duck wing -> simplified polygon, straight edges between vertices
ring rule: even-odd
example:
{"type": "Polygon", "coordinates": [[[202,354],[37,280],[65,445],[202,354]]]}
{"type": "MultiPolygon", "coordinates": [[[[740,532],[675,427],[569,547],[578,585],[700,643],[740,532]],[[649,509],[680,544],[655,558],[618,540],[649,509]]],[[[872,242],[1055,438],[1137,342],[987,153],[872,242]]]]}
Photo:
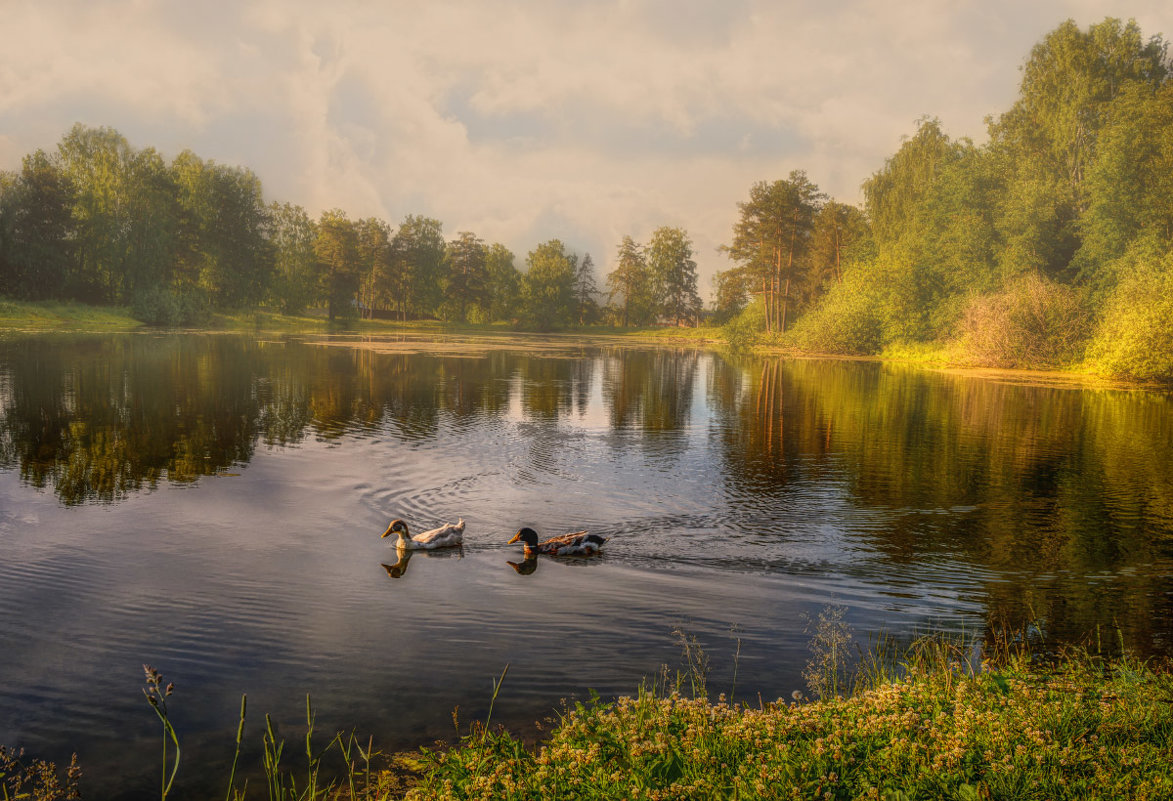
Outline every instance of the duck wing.
{"type": "Polygon", "coordinates": [[[551,538],[539,544],[535,550],[541,553],[556,555],[591,554],[598,551],[608,538],[589,533],[584,530],[551,538]]]}
{"type": "Polygon", "coordinates": [[[462,541],[462,535],[465,528],[465,522],[461,519],[455,524],[447,523],[440,527],[414,536],[412,540],[424,546],[456,545],[462,541]]]}

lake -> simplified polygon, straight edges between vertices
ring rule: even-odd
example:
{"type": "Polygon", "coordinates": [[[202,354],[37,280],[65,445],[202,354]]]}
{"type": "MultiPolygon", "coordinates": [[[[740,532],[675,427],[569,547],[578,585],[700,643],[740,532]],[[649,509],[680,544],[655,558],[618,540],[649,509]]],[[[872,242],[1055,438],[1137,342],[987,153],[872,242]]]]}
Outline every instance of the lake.
{"type": "Polygon", "coordinates": [[[813,620],[838,607],[863,649],[885,636],[905,645],[925,633],[949,632],[982,647],[1004,630],[1029,631],[1039,649],[1075,643],[1151,656],[1173,656],[1173,397],[1161,392],[1087,388],[1014,376],[954,374],[871,362],[735,357],[704,350],[517,336],[472,339],[296,337],[143,333],[119,335],[5,335],[0,345],[0,742],[64,762],[77,750],[87,799],[158,796],[158,721],[141,694],[144,662],[175,682],[171,713],[185,749],[176,798],[223,793],[242,693],[249,693],[246,758],[256,762],[266,711],[297,752],[310,692],[321,733],[354,728],[386,751],[447,739],[487,712],[494,677],[511,666],[492,717],[528,735],[566,701],[631,693],[663,669],[682,669],[681,637],[694,638],[710,660],[710,690],[755,703],[803,689],[813,620]],[[585,528],[612,538],[598,558],[522,561],[520,546],[505,544],[522,524],[548,536],[585,528]],[[395,516],[419,530],[464,517],[465,546],[403,561],[380,535],[395,516]]]}

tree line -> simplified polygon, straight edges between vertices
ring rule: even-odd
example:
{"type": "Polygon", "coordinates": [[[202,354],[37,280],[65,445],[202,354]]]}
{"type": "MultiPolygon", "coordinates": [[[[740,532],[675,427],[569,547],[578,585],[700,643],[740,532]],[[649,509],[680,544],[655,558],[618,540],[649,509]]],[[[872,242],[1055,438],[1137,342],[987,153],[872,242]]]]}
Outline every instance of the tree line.
{"type": "MultiPolygon", "coordinates": [[[[928,117],[863,185],[863,209],[832,200],[801,170],[751,186],[723,250],[732,266],[716,275],[713,314],[733,342],[763,340],[820,352],[867,354],[912,346],[949,347],[965,361],[1002,366],[1091,365],[1096,371],[1140,377],[1173,377],[1173,106],[1173,68],[1162,36],[1145,37],[1135,23],[1110,18],[1084,29],[1065,21],[1036,44],[1023,66],[1019,95],[1009,110],[987,118],[988,142],[949,137],[939,120],[928,117]]],[[[259,179],[249,170],[205,161],[187,150],[168,164],[153,148],[134,150],[116,130],[77,125],[52,152],[27,155],[19,172],[0,174],[0,294],[21,298],[54,298],[129,305],[140,319],[163,323],[186,322],[205,310],[270,306],[292,314],[316,306],[335,316],[386,316],[487,322],[504,320],[539,329],[604,322],[616,325],[693,324],[702,319],[693,244],[683,228],[660,227],[642,244],[624,236],[601,293],[592,260],[553,238],[529,251],[522,272],[510,250],[465,231],[446,241],[439,220],[410,214],[396,228],[375,218],[353,220],[336,208],[312,220],[301,206],[265,202],[259,179]]]]}
{"type": "MultiPolygon", "coordinates": [[[[237,310],[268,306],[292,315],[313,308],[325,309],[329,317],[433,318],[472,322],[513,321],[539,329],[595,323],[618,316],[614,307],[604,305],[590,254],[578,255],[557,238],[540,244],[526,256],[524,273],[509,248],[464,231],[446,241],[440,220],[410,214],[396,227],[376,218],[351,219],[342,209],[327,210],[314,220],[300,205],[265,201],[260,179],[248,169],[218,164],[186,150],[169,163],[153,148],[136,149],[115,129],[74,125],[52,153],[39,150],[23,158],[20,171],[0,173],[0,294],[13,298],[127,305],[136,317],[152,324],[196,323],[208,310],[237,310]]],[[[633,260],[611,284],[622,287],[623,318],[643,324],[659,319],[696,323],[701,306],[691,240],[681,228],[657,228],[646,250],[625,240],[633,260]]]]}
{"type": "Polygon", "coordinates": [[[960,360],[995,366],[1083,365],[1098,372],[1144,378],[1173,378],[1173,64],[1162,36],[1145,37],[1135,22],[1107,19],[1084,30],[1068,20],[1046,35],[1032,50],[1023,67],[1018,98],[1005,113],[987,117],[988,141],[980,146],[967,139],[950,137],[936,118],[921,119],[914,134],[864,184],[864,210],[829,203],[801,171],[786,180],[756,184],[743,204],[727,251],[735,265],[718,276],[717,306],[748,332],[763,330],[775,341],[813,351],[864,354],[911,346],[947,347],[960,360]]]}

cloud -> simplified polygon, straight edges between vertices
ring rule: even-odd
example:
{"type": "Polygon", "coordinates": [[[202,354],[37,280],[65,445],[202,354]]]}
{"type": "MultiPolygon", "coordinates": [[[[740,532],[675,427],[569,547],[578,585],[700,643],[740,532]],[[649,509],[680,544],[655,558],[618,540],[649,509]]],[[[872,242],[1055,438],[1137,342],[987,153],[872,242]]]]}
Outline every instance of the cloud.
{"type": "MultiPolygon", "coordinates": [[[[15,169],[23,153],[53,145],[75,121],[118,128],[137,146],[153,145],[171,156],[188,147],[207,158],[248,166],[260,175],[271,198],[303,204],[313,215],[332,207],[396,222],[410,212],[436,216],[450,235],[464,229],[506,244],[521,258],[543,239],[559,237],[607,270],[624,233],[645,240],[657,225],[680,225],[694,237],[704,287],[725,261],[715,250],[729,235],[738,203],[755,180],[780,178],[798,167],[829,193],[848,202],[860,201],[860,183],[892,153],[922,114],[939,116],[950,134],[984,138],[983,118],[1007,108],[1016,93],[1019,67],[1040,37],[1068,16],[1085,26],[1114,12],[1109,2],[1046,0],[1040,3],[837,0],[820,5],[762,0],[642,0],[473,2],[402,0],[387,3],[262,0],[186,4],[165,0],[113,0],[101,3],[17,0],[6,9],[6,44],[0,59],[0,168],[15,169]]],[[[1141,0],[1133,11],[1146,34],[1173,31],[1173,8],[1155,0],[1141,0]]]]}

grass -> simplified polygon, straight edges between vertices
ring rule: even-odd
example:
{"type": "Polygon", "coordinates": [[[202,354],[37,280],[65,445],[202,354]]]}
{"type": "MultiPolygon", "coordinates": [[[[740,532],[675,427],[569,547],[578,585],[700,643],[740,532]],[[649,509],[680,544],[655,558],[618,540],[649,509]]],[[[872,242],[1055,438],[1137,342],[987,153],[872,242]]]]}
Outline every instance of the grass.
{"type": "Polygon", "coordinates": [[[74,303],[54,302],[25,302],[0,299],[0,329],[37,330],[88,330],[119,331],[140,328],[143,324],[130,316],[128,309],[117,307],[97,307],[74,303]]]}
{"type": "Polygon", "coordinates": [[[740,799],[776,798],[877,799],[1081,799],[1086,798],[1173,799],[1169,767],[1173,752],[1173,682],[1169,674],[1126,659],[1111,664],[1079,653],[1044,671],[1020,656],[997,668],[973,673],[957,651],[935,646],[903,663],[899,675],[875,676],[846,698],[832,697],[810,703],[776,701],[751,707],[644,688],[636,696],[569,709],[546,742],[530,750],[505,731],[466,739],[460,748],[430,753],[431,765],[408,799],[740,799]]]}
{"type": "MultiPolygon", "coordinates": [[[[785,798],[913,800],[918,799],[1173,799],[1173,674],[1127,657],[1107,659],[1079,649],[1043,665],[1011,647],[1000,648],[996,663],[973,664],[970,649],[948,641],[924,639],[893,662],[884,643],[863,655],[853,676],[830,687],[827,671],[841,668],[841,656],[826,656],[850,637],[833,609],[815,623],[808,683],[821,700],[807,702],[799,692],[792,699],[746,704],[706,696],[707,660],[694,638],[678,631],[686,670],[670,680],[667,670],[636,694],[606,703],[597,698],[564,710],[544,740],[532,746],[491,722],[492,708],[509,667],[494,683],[489,719],[474,724],[455,746],[421,750],[422,756],[384,756],[352,735],[337,734],[320,750],[314,743],[314,715],[307,696],[303,757],[296,770],[283,764],[284,746],[267,718],[263,733],[263,787],[237,786],[235,757],[225,799],[267,798],[271,801],[362,801],[456,799],[764,799],[785,798]]],[[[79,797],[76,760],[61,780],[52,764],[21,761],[20,755],[0,748],[0,798],[46,801],[79,797]]],[[[163,798],[178,763],[178,741],[161,702],[172,690],[156,672],[148,671],[148,700],[164,724],[163,798]]],[[[238,757],[246,716],[243,700],[235,747],[238,757]]]]}

